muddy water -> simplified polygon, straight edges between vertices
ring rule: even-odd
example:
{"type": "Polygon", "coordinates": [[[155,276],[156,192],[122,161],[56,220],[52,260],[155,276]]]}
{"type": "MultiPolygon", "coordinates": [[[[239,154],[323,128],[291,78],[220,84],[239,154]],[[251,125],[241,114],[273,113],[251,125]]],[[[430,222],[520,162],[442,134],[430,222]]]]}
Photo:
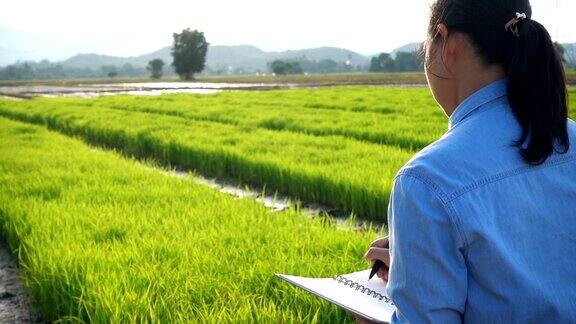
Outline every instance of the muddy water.
{"type": "MultiPolygon", "coordinates": [[[[115,87],[130,88],[138,88],[143,90],[148,89],[227,89],[264,88],[288,87],[292,84],[248,83],[217,83],[195,82],[149,82],[147,83],[128,83],[114,84],[115,87]]],[[[101,87],[108,88],[112,85],[109,84],[96,84],[91,86],[95,88],[101,87]]]]}
{"type": "Polygon", "coordinates": [[[172,93],[212,94],[224,90],[266,90],[284,88],[289,88],[295,85],[287,84],[244,84],[222,83],[179,82],[178,82],[158,82],[154,83],[131,83],[109,84],[100,84],[69,86],[52,86],[48,85],[28,86],[0,86],[0,96],[4,96],[26,98],[41,96],[42,97],[84,97],[89,98],[107,95],[123,94],[138,95],[158,95],[172,93]]]}
{"type": "Polygon", "coordinates": [[[63,86],[43,85],[0,86],[0,97],[5,96],[21,98],[44,97],[79,97],[92,98],[100,96],[120,94],[141,95],[148,95],[150,96],[173,93],[181,93],[210,94],[226,90],[270,90],[277,89],[310,88],[355,85],[374,86],[379,87],[383,86],[404,87],[422,87],[426,84],[415,83],[415,84],[396,83],[374,84],[369,82],[359,83],[336,82],[330,83],[317,82],[303,83],[244,83],[190,82],[143,82],[139,83],[91,84],[63,86]]]}
{"type": "Polygon", "coordinates": [[[5,96],[0,95],[0,99],[8,100],[12,100],[16,101],[23,100],[23,99],[17,97],[5,96]]]}
{"type": "MultiPolygon", "coordinates": [[[[237,199],[247,198],[251,198],[262,204],[275,212],[280,212],[296,206],[297,202],[286,196],[280,195],[272,196],[264,194],[260,191],[253,188],[245,187],[243,188],[236,185],[219,181],[215,179],[209,179],[180,170],[168,172],[171,176],[183,179],[188,179],[198,184],[204,185],[229,195],[233,196],[237,199]]],[[[320,204],[307,202],[305,203],[300,203],[300,212],[311,217],[317,217],[324,213],[336,221],[337,225],[343,229],[351,228],[357,230],[365,230],[371,227],[379,230],[385,225],[380,222],[372,222],[357,220],[352,224],[347,220],[344,212],[336,210],[320,204]]]]}
{"type": "Polygon", "coordinates": [[[97,98],[95,97],[124,94],[143,96],[155,96],[163,94],[178,93],[206,94],[212,94],[218,92],[222,90],[208,89],[165,89],[163,90],[141,90],[109,92],[104,91],[100,92],[82,92],[60,93],[56,93],[40,94],[36,96],[52,98],[65,97],[97,98]]]}

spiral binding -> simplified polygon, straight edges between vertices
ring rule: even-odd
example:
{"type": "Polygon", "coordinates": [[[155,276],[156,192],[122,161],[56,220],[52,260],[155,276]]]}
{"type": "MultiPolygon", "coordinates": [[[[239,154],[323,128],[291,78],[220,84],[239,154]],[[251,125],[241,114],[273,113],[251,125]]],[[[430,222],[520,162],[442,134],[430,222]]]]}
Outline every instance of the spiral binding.
{"type": "Polygon", "coordinates": [[[362,285],[352,280],[346,278],[340,275],[336,275],[333,279],[351,288],[355,288],[355,290],[373,297],[374,298],[378,298],[379,300],[383,300],[387,303],[394,305],[390,298],[386,296],[381,294],[376,291],[362,285]]]}

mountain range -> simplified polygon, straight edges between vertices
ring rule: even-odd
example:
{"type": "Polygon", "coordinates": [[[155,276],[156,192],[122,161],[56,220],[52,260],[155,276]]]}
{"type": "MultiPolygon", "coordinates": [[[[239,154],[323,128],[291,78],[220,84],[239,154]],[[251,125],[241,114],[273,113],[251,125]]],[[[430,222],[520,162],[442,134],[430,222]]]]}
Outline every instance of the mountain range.
{"type": "MultiPolygon", "coordinates": [[[[372,56],[366,56],[347,49],[332,47],[323,47],[298,50],[276,51],[264,51],[254,46],[248,45],[227,46],[221,45],[209,46],[206,62],[207,68],[213,71],[219,70],[224,71],[240,68],[248,72],[267,71],[269,62],[279,59],[290,59],[305,58],[315,61],[329,59],[339,62],[350,61],[351,66],[367,66],[372,56]]],[[[169,65],[172,61],[171,51],[170,47],[165,47],[151,53],[132,57],[123,57],[94,54],[78,54],[60,62],[64,66],[79,68],[99,68],[103,66],[113,66],[120,67],[125,64],[129,64],[135,67],[145,67],[150,60],[157,58],[164,60],[169,65]]],[[[566,52],[565,58],[573,64],[576,57],[576,43],[562,44],[566,52]]],[[[413,52],[419,49],[420,43],[411,43],[391,51],[392,56],[399,52],[413,52]]]]}
{"type": "MultiPolygon", "coordinates": [[[[129,64],[136,68],[144,68],[150,60],[157,58],[164,60],[169,67],[172,60],[170,46],[161,48],[153,52],[137,56],[127,57],[106,55],[90,53],[77,54],[82,46],[70,44],[65,44],[62,40],[14,30],[0,26],[0,67],[18,62],[33,61],[39,61],[45,58],[66,67],[99,69],[103,66],[112,66],[119,67],[129,64]]],[[[277,59],[287,59],[306,58],[310,60],[320,61],[324,59],[329,59],[339,62],[348,62],[353,66],[368,66],[372,55],[363,55],[347,49],[332,47],[322,47],[298,50],[274,51],[265,51],[250,45],[225,46],[221,45],[211,45],[208,50],[206,66],[214,71],[221,70],[230,70],[240,68],[248,72],[261,71],[267,71],[269,63],[277,59]]],[[[417,47],[419,43],[411,43],[392,52],[405,51],[410,51],[417,47]]]]}
{"type": "MultiPolygon", "coordinates": [[[[350,50],[333,47],[323,47],[308,49],[280,51],[264,51],[254,46],[248,45],[227,46],[221,45],[209,46],[206,61],[206,66],[213,71],[240,68],[251,72],[268,70],[267,64],[278,59],[289,59],[306,58],[310,60],[317,61],[325,59],[331,59],[338,62],[344,62],[349,61],[351,65],[355,66],[359,65],[364,66],[368,65],[371,57],[360,54],[350,50]]],[[[145,67],[150,60],[157,58],[164,60],[168,64],[172,62],[171,47],[164,47],[154,52],[134,57],[121,57],[93,54],[79,54],[62,61],[62,65],[77,68],[95,68],[106,65],[116,66],[118,67],[126,64],[130,64],[136,67],[145,67]]]]}
{"type": "MultiPolygon", "coordinates": [[[[143,69],[150,60],[159,58],[165,61],[169,71],[172,60],[171,48],[168,46],[147,54],[129,57],[113,56],[90,53],[91,54],[77,54],[59,62],[57,58],[67,57],[76,52],[75,47],[66,46],[57,40],[43,38],[36,35],[19,32],[0,27],[0,66],[11,64],[17,59],[21,61],[29,61],[40,60],[39,56],[51,58],[64,67],[98,69],[104,66],[122,67],[128,64],[135,68],[143,69]]],[[[370,63],[371,57],[378,55],[363,55],[347,49],[334,47],[322,47],[307,49],[279,51],[265,51],[250,45],[237,45],[233,46],[217,45],[210,45],[208,50],[206,62],[207,71],[233,72],[240,69],[246,72],[268,71],[268,63],[278,59],[293,59],[304,58],[314,61],[329,59],[339,62],[347,62],[354,67],[360,66],[366,68],[370,63]]],[[[565,57],[569,64],[576,65],[576,43],[562,44],[566,52],[565,57]]],[[[418,49],[421,43],[410,43],[391,51],[392,56],[399,52],[412,52],[418,49]]]]}

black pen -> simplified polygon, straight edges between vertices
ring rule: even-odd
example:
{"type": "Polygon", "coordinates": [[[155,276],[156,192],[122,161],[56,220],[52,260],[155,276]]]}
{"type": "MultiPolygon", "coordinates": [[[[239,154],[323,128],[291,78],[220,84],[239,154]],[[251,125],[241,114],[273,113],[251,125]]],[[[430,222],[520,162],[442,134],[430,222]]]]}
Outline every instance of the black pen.
{"type": "MultiPolygon", "coordinates": [[[[369,280],[379,271],[382,266],[385,266],[387,269],[387,267],[384,262],[378,259],[374,262],[374,263],[369,276],[369,280]]],[[[382,248],[389,248],[389,244],[387,244],[387,246],[382,248]]]]}

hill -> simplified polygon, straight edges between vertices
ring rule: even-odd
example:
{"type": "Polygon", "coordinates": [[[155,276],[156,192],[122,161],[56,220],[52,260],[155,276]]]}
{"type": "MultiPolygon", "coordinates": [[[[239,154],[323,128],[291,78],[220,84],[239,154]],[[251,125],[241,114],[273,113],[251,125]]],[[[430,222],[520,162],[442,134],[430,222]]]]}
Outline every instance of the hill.
{"type": "Polygon", "coordinates": [[[396,49],[391,52],[392,57],[395,57],[397,53],[402,52],[415,52],[419,50],[422,43],[418,42],[413,42],[415,43],[410,43],[400,47],[396,49]]]}
{"type": "MultiPolygon", "coordinates": [[[[325,59],[331,59],[338,62],[343,62],[349,60],[352,65],[359,65],[363,66],[369,63],[369,57],[360,54],[346,49],[331,47],[322,47],[309,49],[295,50],[291,50],[276,52],[267,52],[253,46],[247,45],[230,46],[217,45],[208,47],[206,66],[210,69],[215,70],[223,70],[241,68],[247,71],[266,71],[268,62],[278,59],[290,59],[305,58],[319,61],[325,59]]],[[[170,47],[165,47],[152,53],[134,57],[119,57],[95,54],[79,54],[61,62],[63,66],[78,68],[98,68],[102,66],[115,66],[119,67],[125,64],[130,64],[136,67],[143,67],[152,59],[159,58],[170,64],[172,60],[170,51],[170,47]]]]}

